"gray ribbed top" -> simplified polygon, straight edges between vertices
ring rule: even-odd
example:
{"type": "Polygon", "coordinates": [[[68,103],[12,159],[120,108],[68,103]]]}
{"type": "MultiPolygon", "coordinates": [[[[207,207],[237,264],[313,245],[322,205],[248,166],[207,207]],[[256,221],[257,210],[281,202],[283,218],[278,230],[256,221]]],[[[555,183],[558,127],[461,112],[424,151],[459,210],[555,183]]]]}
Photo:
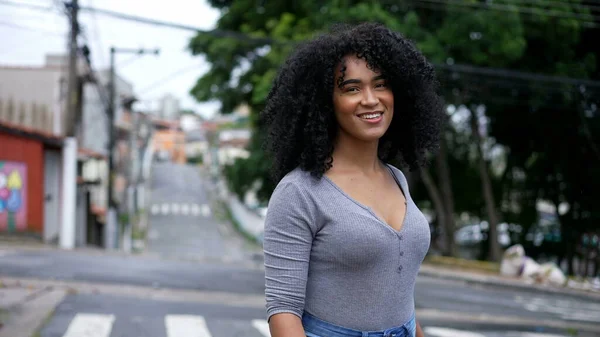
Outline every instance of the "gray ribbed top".
{"type": "Polygon", "coordinates": [[[406,179],[400,170],[389,165],[391,171],[405,195],[407,202],[407,211],[401,231],[397,231],[376,216],[371,209],[353,200],[327,177],[316,179],[307,172],[296,169],[285,176],[279,183],[270,199],[265,224],[264,240],[267,320],[275,313],[289,312],[301,317],[304,310],[321,319],[340,326],[360,330],[379,330],[401,325],[410,319],[414,312],[414,285],[419,268],[429,248],[430,240],[429,224],[410,196],[406,179]]]}

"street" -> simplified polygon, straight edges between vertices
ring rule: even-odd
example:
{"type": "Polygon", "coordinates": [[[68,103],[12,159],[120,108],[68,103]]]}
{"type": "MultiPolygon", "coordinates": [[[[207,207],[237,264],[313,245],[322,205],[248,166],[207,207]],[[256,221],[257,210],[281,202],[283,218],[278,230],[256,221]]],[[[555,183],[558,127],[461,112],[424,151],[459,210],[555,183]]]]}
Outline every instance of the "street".
{"type": "MultiPolygon", "coordinates": [[[[27,280],[47,288],[55,287],[59,283],[70,284],[70,290],[40,331],[40,337],[105,337],[146,336],[150,337],[269,336],[264,307],[264,273],[260,261],[256,258],[260,248],[245,241],[225,219],[220,219],[209,197],[204,192],[202,179],[195,167],[160,164],[154,168],[149,236],[147,253],[136,255],[96,251],[62,251],[55,249],[24,249],[17,247],[0,247],[0,277],[27,280]]],[[[501,337],[547,337],[570,336],[557,325],[587,326],[600,324],[600,304],[592,298],[588,300],[562,295],[521,291],[420,276],[417,283],[416,296],[417,316],[428,336],[501,337]]],[[[582,332],[579,336],[595,336],[582,332]]]]}

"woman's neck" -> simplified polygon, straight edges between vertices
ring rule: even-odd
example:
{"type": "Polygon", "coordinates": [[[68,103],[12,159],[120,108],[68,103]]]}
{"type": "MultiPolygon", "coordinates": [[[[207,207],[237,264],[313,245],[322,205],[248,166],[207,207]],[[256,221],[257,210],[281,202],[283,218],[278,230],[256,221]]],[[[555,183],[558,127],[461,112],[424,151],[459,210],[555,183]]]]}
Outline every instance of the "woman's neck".
{"type": "Polygon", "coordinates": [[[336,141],[332,155],[333,159],[333,165],[332,169],[336,171],[340,170],[345,171],[357,171],[369,175],[381,171],[381,163],[378,156],[378,141],[370,142],[366,142],[356,139],[340,135],[336,141]]]}

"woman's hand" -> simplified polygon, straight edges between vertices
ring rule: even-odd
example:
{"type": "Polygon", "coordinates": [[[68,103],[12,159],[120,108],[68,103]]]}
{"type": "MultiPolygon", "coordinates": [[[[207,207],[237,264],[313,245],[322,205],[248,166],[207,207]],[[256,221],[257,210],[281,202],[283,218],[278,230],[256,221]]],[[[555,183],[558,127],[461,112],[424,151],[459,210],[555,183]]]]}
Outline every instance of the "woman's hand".
{"type": "Polygon", "coordinates": [[[416,325],[416,335],[414,336],[419,337],[425,337],[424,333],[420,325],[417,320],[416,325]]]}

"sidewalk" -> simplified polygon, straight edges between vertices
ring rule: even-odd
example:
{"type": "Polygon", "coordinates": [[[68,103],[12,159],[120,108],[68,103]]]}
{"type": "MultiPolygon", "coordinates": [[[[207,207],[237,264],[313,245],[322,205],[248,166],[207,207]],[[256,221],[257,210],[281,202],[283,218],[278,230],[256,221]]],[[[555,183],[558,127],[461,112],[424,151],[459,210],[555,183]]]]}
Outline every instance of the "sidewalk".
{"type": "Polygon", "coordinates": [[[55,289],[51,287],[24,287],[19,284],[6,285],[0,282],[0,337],[32,337],[49,317],[57,305],[63,300],[67,293],[66,289],[55,289]]]}

